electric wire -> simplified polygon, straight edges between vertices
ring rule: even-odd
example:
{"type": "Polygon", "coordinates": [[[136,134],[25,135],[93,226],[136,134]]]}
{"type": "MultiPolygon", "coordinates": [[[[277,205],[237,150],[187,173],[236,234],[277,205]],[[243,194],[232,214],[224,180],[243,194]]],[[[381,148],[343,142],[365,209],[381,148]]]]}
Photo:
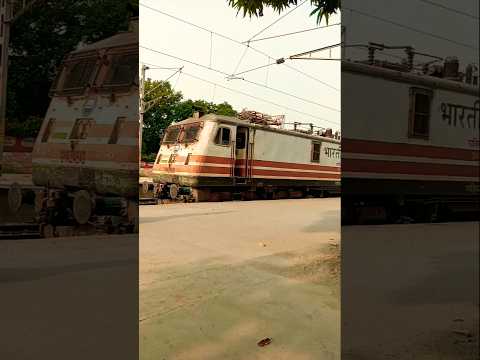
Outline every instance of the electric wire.
{"type": "Polygon", "coordinates": [[[438,39],[455,44],[462,47],[468,48],[474,50],[478,50],[478,47],[472,46],[472,45],[461,42],[448,38],[432,33],[422,30],[406,25],[381,17],[364,12],[359,10],[346,7],[342,7],[355,13],[380,21],[402,28],[438,39]]]}
{"type": "Polygon", "coordinates": [[[290,14],[294,11],[299,8],[306,3],[307,0],[305,0],[293,8],[277,19],[269,25],[264,28],[251,37],[247,42],[251,41],[256,37],[274,25],[290,14]]]}
{"type": "Polygon", "coordinates": [[[308,32],[312,31],[331,27],[341,25],[341,23],[334,23],[336,24],[331,24],[323,26],[320,26],[303,30],[287,33],[275,35],[258,39],[255,39],[243,42],[244,44],[261,41],[266,40],[268,40],[296,34],[308,32]]]}
{"type": "MultiPolygon", "coordinates": [[[[243,46],[247,46],[247,45],[237,40],[223,34],[217,32],[198,25],[165,12],[151,7],[141,3],[138,5],[148,9],[152,11],[163,15],[171,18],[175,20],[189,25],[215,35],[221,38],[228,40],[232,42],[243,46]]],[[[333,86],[307,73],[288,64],[284,63],[283,65],[289,69],[293,71],[303,75],[328,87],[336,91],[340,91],[340,89],[333,86]]],[[[256,48],[249,46],[248,48],[260,54],[265,56],[273,61],[277,60],[270,55],[256,48]]]]}
{"type": "MultiPolygon", "coordinates": [[[[238,78],[241,80],[254,85],[261,87],[266,88],[270,90],[308,103],[313,104],[326,109],[337,112],[340,112],[340,110],[308,99],[303,98],[293,94],[259,83],[242,78],[238,78]]],[[[231,75],[223,71],[213,68],[185,59],[176,56],[154,49],[153,49],[140,45],[139,47],[143,49],[147,50],[169,57],[173,58],[177,60],[186,62],[196,66],[201,67],[208,70],[216,72],[230,78],[231,75]]]]}
{"type": "MultiPolygon", "coordinates": [[[[331,123],[337,126],[340,126],[338,122],[333,121],[299,110],[294,108],[288,107],[283,104],[280,104],[248,93],[235,89],[214,82],[183,71],[178,74],[181,74],[215,86],[221,88],[228,90],[232,92],[236,93],[267,103],[271,104],[280,108],[283,108],[288,110],[294,112],[325,122],[331,123]]],[[[155,65],[147,63],[145,64],[155,66],[155,65]]]]}
{"type": "Polygon", "coordinates": [[[477,20],[479,20],[479,17],[462,11],[454,8],[443,5],[433,1],[427,0],[419,0],[417,1],[422,2],[430,5],[436,7],[441,8],[445,10],[449,11],[477,20]]]}

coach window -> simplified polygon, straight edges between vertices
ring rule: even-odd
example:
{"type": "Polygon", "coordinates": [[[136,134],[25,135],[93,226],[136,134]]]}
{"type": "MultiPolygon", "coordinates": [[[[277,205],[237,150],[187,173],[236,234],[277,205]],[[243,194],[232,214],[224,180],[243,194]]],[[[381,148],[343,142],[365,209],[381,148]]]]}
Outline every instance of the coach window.
{"type": "Polygon", "coordinates": [[[430,109],[431,109],[432,91],[427,89],[415,88],[410,88],[410,106],[409,129],[408,135],[412,138],[417,138],[428,139],[429,135],[430,109]]]}
{"type": "Polygon", "coordinates": [[[312,162],[320,163],[320,143],[312,142],[311,163],[312,162]]]}
{"type": "Polygon", "coordinates": [[[215,144],[220,145],[227,146],[225,145],[230,145],[230,136],[231,132],[229,128],[224,127],[220,127],[217,132],[215,139],[215,144]]]}

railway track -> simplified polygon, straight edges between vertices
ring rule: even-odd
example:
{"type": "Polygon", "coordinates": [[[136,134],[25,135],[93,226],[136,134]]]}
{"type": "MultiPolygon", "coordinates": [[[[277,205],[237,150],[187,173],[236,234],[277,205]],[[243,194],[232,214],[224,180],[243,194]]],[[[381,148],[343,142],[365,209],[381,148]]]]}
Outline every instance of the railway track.
{"type": "Polygon", "coordinates": [[[9,240],[30,239],[34,239],[41,238],[40,230],[38,224],[24,223],[12,223],[8,224],[0,224],[0,240],[9,240]]]}

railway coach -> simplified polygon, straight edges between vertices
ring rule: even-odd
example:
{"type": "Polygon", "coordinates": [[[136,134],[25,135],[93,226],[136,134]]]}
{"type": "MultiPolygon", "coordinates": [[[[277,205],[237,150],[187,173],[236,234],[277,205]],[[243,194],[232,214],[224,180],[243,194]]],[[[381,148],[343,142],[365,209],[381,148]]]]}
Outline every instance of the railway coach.
{"type": "Polygon", "coordinates": [[[312,126],[310,131],[287,130],[276,124],[263,122],[244,116],[244,112],[238,117],[233,117],[210,114],[203,116],[196,116],[174,124],[167,128],[156,159],[151,176],[163,186],[162,196],[173,199],[190,196],[196,201],[216,201],[229,200],[237,197],[243,199],[265,199],[293,197],[334,195],[340,193],[340,134],[332,134],[331,130],[315,133],[312,126]]]}
{"type": "Polygon", "coordinates": [[[428,66],[416,70],[407,64],[398,64],[376,61],[372,57],[369,61],[361,62],[343,61],[342,68],[342,123],[343,128],[342,151],[342,221],[346,224],[356,224],[370,222],[422,222],[449,221],[459,219],[478,219],[479,209],[479,129],[480,117],[478,73],[474,64],[468,66],[464,74],[459,72],[458,60],[448,57],[442,65],[428,66]]]}

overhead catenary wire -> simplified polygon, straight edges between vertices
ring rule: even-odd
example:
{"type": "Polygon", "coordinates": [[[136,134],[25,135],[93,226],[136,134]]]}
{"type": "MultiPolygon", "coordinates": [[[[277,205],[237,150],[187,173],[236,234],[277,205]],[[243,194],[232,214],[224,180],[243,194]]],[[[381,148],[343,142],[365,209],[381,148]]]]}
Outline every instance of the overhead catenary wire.
{"type": "MultiPolygon", "coordinates": [[[[165,79],[165,80],[162,81],[165,82],[169,81],[172,77],[176,75],[176,74],[181,72],[183,68],[183,66],[179,68],[176,68],[176,71],[165,79]]],[[[145,96],[149,95],[151,93],[159,87],[161,83],[159,83],[151,89],[146,93],[145,92],[145,96]]]]}
{"type": "Polygon", "coordinates": [[[425,35],[440,40],[444,41],[449,42],[456,45],[474,50],[478,50],[479,48],[475,46],[458,41],[426,31],[419,29],[403,24],[399,23],[395,21],[378,16],[361,11],[360,10],[347,7],[343,7],[343,9],[350,10],[351,12],[383,22],[405,29],[425,35]]]}
{"type": "MultiPolygon", "coordinates": [[[[325,122],[333,124],[340,127],[339,123],[332,120],[327,119],[302,111],[294,108],[288,107],[283,104],[276,103],[276,102],[259,97],[242,91],[225,86],[220,84],[197,76],[183,71],[178,74],[181,74],[185,76],[190,77],[209,84],[219,88],[222,88],[257,100],[291,111],[303,115],[325,122]]],[[[149,65],[155,66],[154,64],[148,63],[144,64],[149,65]]]]}
{"type": "Polygon", "coordinates": [[[305,0],[287,12],[283,15],[254,35],[248,40],[248,42],[253,40],[256,37],[274,25],[280,21],[284,18],[289,15],[294,11],[299,8],[306,3],[307,0],[305,0]]]}
{"type": "Polygon", "coordinates": [[[255,39],[243,42],[245,44],[255,42],[283,37],[298,34],[317,30],[331,27],[341,25],[341,23],[333,23],[335,24],[331,24],[323,26],[318,26],[314,28],[311,28],[303,30],[292,32],[282,34],[274,35],[271,36],[258,39],[255,39]]]}
{"type": "MultiPolygon", "coordinates": [[[[152,11],[161,14],[165,16],[199,29],[242,46],[247,46],[247,45],[242,42],[220,33],[188,21],[155,8],[139,3],[139,5],[152,11]]],[[[283,65],[292,71],[296,72],[302,75],[320,83],[325,86],[330,88],[336,91],[340,91],[340,89],[309,74],[288,64],[284,63],[283,65]]],[[[276,59],[270,55],[252,46],[248,46],[249,49],[258,53],[270,59],[275,61],[276,59]]]]}
{"type": "Polygon", "coordinates": [[[325,122],[331,123],[337,126],[339,126],[338,122],[319,117],[315,115],[304,112],[290,107],[286,107],[285,105],[274,102],[248,93],[219,84],[199,77],[182,71],[182,74],[210,84],[220,88],[222,88],[251,98],[283,108],[293,112],[307,116],[325,122]]]}
{"type": "MultiPolygon", "coordinates": [[[[336,112],[340,112],[340,110],[302,97],[289,93],[285,91],[270,87],[264,84],[259,83],[248,80],[249,79],[239,78],[241,80],[256,86],[266,88],[270,90],[302,101],[308,103],[336,112]]],[[[143,49],[157,53],[165,56],[173,58],[177,60],[186,62],[199,67],[221,74],[227,77],[231,78],[231,75],[223,71],[200,64],[190,60],[185,59],[163,52],[159,50],[153,49],[140,45],[139,47],[143,49]]]]}
{"type": "Polygon", "coordinates": [[[479,17],[460,10],[432,1],[428,0],[416,0],[430,5],[436,7],[455,13],[461,15],[477,20],[479,20],[479,17]]]}

